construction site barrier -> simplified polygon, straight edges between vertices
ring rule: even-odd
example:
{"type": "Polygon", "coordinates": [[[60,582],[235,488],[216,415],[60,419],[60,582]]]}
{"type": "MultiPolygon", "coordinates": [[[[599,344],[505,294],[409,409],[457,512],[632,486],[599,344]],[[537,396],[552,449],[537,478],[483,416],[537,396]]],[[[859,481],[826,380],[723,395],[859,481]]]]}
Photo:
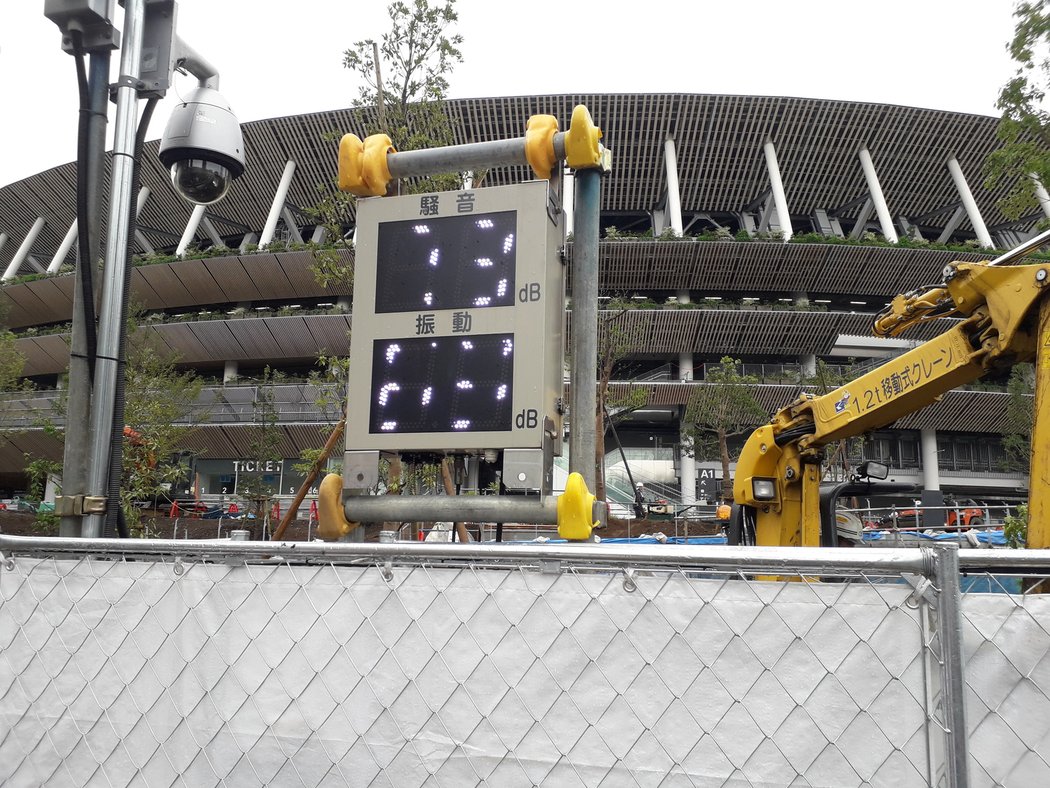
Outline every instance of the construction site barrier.
{"type": "Polygon", "coordinates": [[[0,536],[0,783],[7,785],[523,785],[808,785],[813,786],[1046,785],[1050,780],[1050,602],[1037,592],[1050,576],[1050,551],[958,551],[954,546],[880,550],[749,548],[695,545],[351,543],[51,539],[0,536]]]}

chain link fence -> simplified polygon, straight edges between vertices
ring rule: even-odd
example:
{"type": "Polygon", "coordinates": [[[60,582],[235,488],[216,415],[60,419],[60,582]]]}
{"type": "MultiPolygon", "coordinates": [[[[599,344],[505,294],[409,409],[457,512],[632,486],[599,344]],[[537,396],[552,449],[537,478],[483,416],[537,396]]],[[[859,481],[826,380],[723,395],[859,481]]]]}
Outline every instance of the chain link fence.
{"type": "Polygon", "coordinates": [[[587,786],[756,785],[761,786],[966,785],[968,767],[978,784],[1042,785],[1050,749],[1049,636],[1041,598],[967,591],[960,611],[958,555],[954,549],[852,550],[584,545],[297,544],[36,539],[0,536],[0,780],[5,785],[192,785],[587,786]],[[970,710],[968,729],[962,722],[963,698],[970,710]]]}
{"type": "Polygon", "coordinates": [[[976,565],[964,578],[961,603],[965,696],[970,762],[969,775],[973,786],[1050,786],[1050,560],[1032,561],[1016,566],[1016,551],[996,551],[994,557],[1002,567],[981,566],[988,558],[963,554],[963,566],[976,565]]]}

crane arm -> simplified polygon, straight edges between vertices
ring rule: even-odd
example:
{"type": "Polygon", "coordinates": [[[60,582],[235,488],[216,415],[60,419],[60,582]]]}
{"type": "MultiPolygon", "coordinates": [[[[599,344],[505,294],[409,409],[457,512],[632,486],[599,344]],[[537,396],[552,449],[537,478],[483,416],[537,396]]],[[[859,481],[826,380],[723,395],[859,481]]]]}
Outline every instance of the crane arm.
{"type": "Polygon", "coordinates": [[[947,331],[823,396],[806,394],[774,415],[770,423],[756,430],[747,441],[738,460],[734,486],[734,498],[753,517],[757,544],[813,546],[820,545],[819,488],[822,475],[823,448],[829,443],[885,426],[934,402],[947,391],[1036,356],[1039,305],[1048,283],[1049,265],[1008,266],[957,262],[945,267],[945,283],[897,297],[888,310],[876,319],[876,332],[895,335],[936,315],[957,314],[963,319],[947,331]]]}

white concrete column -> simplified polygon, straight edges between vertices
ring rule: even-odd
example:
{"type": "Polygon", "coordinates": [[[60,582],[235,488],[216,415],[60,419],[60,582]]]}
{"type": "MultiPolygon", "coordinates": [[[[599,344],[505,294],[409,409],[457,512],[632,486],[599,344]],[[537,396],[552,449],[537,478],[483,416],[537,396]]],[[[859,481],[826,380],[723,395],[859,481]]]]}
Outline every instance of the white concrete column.
{"type": "MultiPolygon", "coordinates": [[[[684,447],[686,442],[687,426],[684,422],[685,407],[680,412],[680,449],[679,453],[680,493],[682,504],[686,506],[696,504],[696,481],[697,475],[695,457],[688,453],[684,447]]],[[[679,356],[679,379],[683,381],[692,381],[694,377],[694,358],[691,351],[680,351],[679,356]]],[[[678,302],[683,303],[691,303],[688,290],[680,290],[677,294],[678,302]]]]}
{"type": "Polygon", "coordinates": [[[224,242],[222,238],[219,234],[214,225],[207,215],[204,215],[200,223],[202,229],[215,246],[225,246],[224,242]]]}
{"type": "Polygon", "coordinates": [[[565,230],[567,236],[574,232],[574,175],[573,171],[569,169],[565,169],[563,173],[563,208],[565,215],[565,230]]]}
{"type": "Polygon", "coordinates": [[[242,238],[239,248],[240,253],[245,253],[247,246],[251,244],[257,244],[258,236],[255,232],[247,232],[242,238]]]}
{"type": "Polygon", "coordinates": [[[920,431],[920,443],[922,466],[923,486],[924,490],[940,490],[940,484],[936,429],[926,428],[920,431]]]}
{"type": "Polygon", "coordinates": [[[193,209],[185,227],[183,234],[176,249],[176,256],[181,257],[185,254],[186,250],[195,237],[199,225],[205,213],[207,205],[197,204],[193,209]]]}
{"type": "MultiPolygon", "coordinates": [[[[816,374],[816,354],[804,354],[799,358],[802,376],[806,378],[813,378],[816,374]]],[[[809,306],[810,300],[807,293],[803,292],[794,292],[792,296],[793,303],[799,307],[804,308],[809,306]]]]}
{"type": "Polygon", "coordinates": [[[53,274],[58,272],[68,254],[77,238],[78,221],[74,219],[63,239],[56,253],[47,269],[47,274],[53,274]]]}
{"type": "Polygon", "coordinates": [[[858,153],[870,195],[874,205],[879,220],[883,235],[888,242],[897,243],[899,239],[893,225],[892,220],[870,153],[865,145],[859,149],[858,153]]]}
{"type": "Polygon", "coordinates": [[[946,162],[959,196],[979,242],[983,248],[993,248],[994,245],[957,159],[954,155],[946,162]]]}
{"type": "Polygon", "coordinates": [[[774,145],[772,139],[767,137],[763,144],[763,148],[766,160],[768,173],[779,225],[785,241],[789,241],[793,234],[793,230],[778,162],[774,145]]]}
{"type": "Polygon", "coordinates": [[[328,230],[323,224],[317,224],[311,237],[311,243],[322,245],[327,242],[328,230]]]}
{"type": "Polygon", "coordinates": [[[224,362],[223,383],[225,384],[235,382],[238,377],[238,362],[234,360],[228,360],[224,362]]]}
{"type": "Polygon", "coordinates": [[[667,186],[667,217],[673,234],[677,237],[683,236],[683,226],[675,144],[673,137],[669,135],[665,140],[664,152],[667,186]]]}
{"type": "Polygon", "coordinates": [[[294,160],[289,160],[286,164],[273,201],[267,219],[260,237],[259,246],[264,247],[272,241],[287,195],[296,167],[294,160]]]}
{"type": "Polygon", "coordinates": [[[303,239],[301,235],[294,216],[290,208],[286,204],[282,210],[282,216],[285,222],[285,225],[291,237],[292,242],[299,244],[303,244],[303,239]]]}
{"type": "MultiPolygon", "coordinates": [[[[1034,173],[1029,176],[1033,182],[1036,197],[1042,211],[1047,218],[1050,218],[1050,195],[1045,187],[1037,176],[1034,173]]],[[[1,249],[3,244],[0,244],[1,249]]]]}
{"type": "MultiPolygon", "coordinates": [[[[143,185],[138,192],[135,213],[136,222],[140,215],[151,193],[149,187],[143,185]]],[[[144,234],[136,227],[134,234],[136,240],[145,253],[153,255],[156,252],[144,234]]]]}
{"type": "Polygon", "coordinates": [[[8,235],[6,233],[0,232],[0,252],[4,247],[8,239],[8,235]]]}
{"type": "Polygon", "coordinates": [[[42,217],[38,217],[13,257],[2,278],[3,281],[8,281],[15,278],[18,274],[19,269],[31,251],[32,247],[43,228],[46,220],[42,217]]]}
{"type": "Polygon", "coordinates": [[[463,190],[471,190],[473,187],[474,172],[470,171],[461,172],[461,182],[463,190]]]}

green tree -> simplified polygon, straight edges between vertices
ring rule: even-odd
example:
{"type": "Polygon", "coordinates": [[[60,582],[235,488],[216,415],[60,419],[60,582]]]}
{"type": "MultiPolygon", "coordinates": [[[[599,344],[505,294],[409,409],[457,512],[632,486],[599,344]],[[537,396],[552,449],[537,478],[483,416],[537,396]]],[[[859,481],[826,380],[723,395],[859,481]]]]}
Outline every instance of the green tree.
{"type": "Polygon", "coordinates": [[[391,28],[381,35],[379,43],[373,37],[358,41],[344,52],[344,66],[357,74],[361,82],[354,107],[375,107],[378,125],[370,131],[388,134],[399,151],[451,144],[453,137],[451,123],[444,108],[448,87],[448,77],[463,57],[458,47],[463,40],[461,35],[448,32],[458,19],[454,0],[432,3],[428,0],[414,0],[409,3],[397,1],[387,7],[391,28]]]}
{"type": "Polygon", "coordinates": [[[185,440],[200,423],[202,413],[197,406],[203,383],[192,371],[180,371],[177,366],[177,356],[164,349],[153,333],[140,329],[141,310],[133,310],[128,322],[125,376],[125,393],[123,459],[123,476],[121,484],[121,502],[129,529],[140,527],[138,502],[154,500],[183,478],[187,470],[179,450],[185,440]]]}
{"type": "Polygon", "coordinates": [[[248,455],[254,462],[254,470],[241,473],[237,486],[238,494],[250,502],[250,511],[256,515],[256,523],[261,522],[267,511],[272,498],[281,491],[273,480],[274,472],[266,470],[266,466],[283,461],[282,444],[282,432],[279,426],[279,414],[277,405],[276,386],[280,384],[283,378],[282,374],[266,367],[261,378],[257,381],[256,396],[253,405],[253,422],[249,430],[249,438],[247,443],[248,455]]]}
{"type": "MultiPolygon", "coordinates": [[[[829,445],[825,451],[827,459],[824,465],[824,479],[830,481],[843,481],[849,478],[852,471],[853,459],[862,455],[863,436],[856,436],[851,438],[844,438],[829,445]]],[[[824,395],[848,383],[857,376],[854,359],[849,358],[845,367],[835,369],[821,359],[817,359],[813,376],[802,380],[804,384],[812,387],[817,395],[824,395]]]]}
{"type": "MultiPolygon", "coordinates": [[[[26,358],[17,350],[17,337],[0,322],[0,388],[0,392],[11,392],[23,390],[31,387],[22,378],[26,358]]],[[[12,431],[3,428],[3,422],[7,409],[7,401],[0,398],[0,446],[4,445],[12,431]]],[[[1,322],[4,315],[0,314],[1,322]]]]}
{"type": "MultiPolygon", "coordinates": [[[[185,440],[201,421],[202,413],[197,406],[203,382],[191,371],[180,371],[177,366],[177,357],[165,348],[152,333],[140,328],[142,310],[132,309],[128,318],[125,374],[124,435],[122,451],[122,474],[120,500],[129,528],[133,534],[145,535],[137,502],[154,501],[186,475],[185,454],[179,451],[185,440]]],[[[52,416],[42,418],[37,426],[62,444],[65,437],[63,429],[57,425],[64,420],[66,409],[65,397],[59,397],[52,403],[52,416]]],[[[27,455],[27,472],[36,476],[49,467],[46,459],[27,455]]]]}
{"type": "Polygon", "coordinates": [[[1017,70],[1000,92],[996,105],[1003,113],[996,132],[1004,145],[989,157],[986,164],[986,185],[990,190],[1008,183],[1007,195],[1000,203],[1001,210],[1010,218],[1019,218],[1037,207],[1033,175],[1044,185],[1050,184],[1050,114],[1043,104],[1050,81],[1050,56],[1047,48],[1050,43],[1050,2],[1046,0],[1018,3],[1014,13],[1016,20],[1015,32],[1008,48],[1017,70]]]}
{"type": "Polygon", "coordinates": [[[723,357],[719,365],[708,369],[702,386],[697,386],[686,408],[685,420],[687,437],[694,455],[708,457],[716,453],[721,463],[723,478],[723,499],[732,500],[731,457],[728,446],[729,439],[749,432],[768,420],[768,416],[753,394],[753,386],[758,382],[754,376],[740,374],[740,362],[729,357],[723,357]]]}
{"type": "Polygon", "coordinates": [[[616,364],[625,357],[635,343],[628,330],[626,319],[627,309],[614,301],[609,302],[610,315],[600,317],[597,356],[597,377],[595,427],[595,496],[600,500],[606,500],[605,464],[606,448],[605,444],[606,418],[611,422],[622,420],[632,411],[644,405],[647,400],[647,392],[641,388],[631,388],[618,397],[610,393],[610,384],[616,364]]]}
{"type": "Polygon", "coordinates": [[[1027,474],[1030,470],[1031,446],[1035,382],[1033,365],[1025,363],[1014,365],[1007,383],[1008,396],[1006,410],[1006,422],[1003,433],[1003,446],[1007,468],[1013,471],[1027,474]]]}
{"type": "Polygon", "coordinates": [[[17,337],[9,330],[0,325],[0,391],[11,391],[22,387],[21,378],[25,362],[25,358],[17,349],[16,341],[17,337]]]}
{"type": "MultiPolygon", "coordinates": [[[[343,65],[357,76],[360,85],[352,106],[364,110],[374,109],[367,121],[367,133],[388,133],[396,149],[401,151],[450,145],[454,140],[453,127],[445,108],[450,76],[456,64],[462,62],[462,36],[450,31],[458,19],[454,1],[414,0],[410,2],[392,2],[387,8],[391,27],[377,39],[367,38],[357,41],[343,53],[343,65]]],[[[355,198],[326,185],[319,187],[323,197],[313,209],[315,220],[326,227],[330,238],[336,239],[336,248],[314,251],[313,273],[321,286],[340,288],[352,293],[354,275],[352,246],[345,234],[355,207],[355,198]]],[[[460,188],[459,174],[422,178],[401,185],[401,192],[412,193],[460,188]]],[[[345,385],[340,385],[340,400],[337,408],[326,393],[318,404],[340,419],[345,411],[345,385]]],[[[390,459],[388,483],[391,490],[401,490],[401,461],[395,456],[390,459]]],[[[303,455],[303,463],[310,467],[318,459],[319,451],[303,455]]],[[[322,366],[340,370],[334,360],[325,358],[322,366]]]]}
{"type": "MultiPolygon", "coordinates": [[[[388,133],[396,150],[402,151],[450,145],[454,140],[453,128],[445,108],[449,77],[463,56],[458,48],[463,38],[448,31],[458,18],[454,0],[432,4],[427,0],[414,0],[411,4],[397,1],[387,7],[391,27],[376,40],[370,37],[356,42],[343,53],[343,65],[358,76],[359,90],[352,106],[364,110],[374,109],[367,122],[367,133],[388,133]]],[[[323,196],[313,210],[315,221],[324,225],[339,247],[352,249],[343,233],[354,210],[355,198],[334,188],[331,183],[318,187],[323,196]]],[[[352,288],[353,272],[346,255],[332,250],[315,252],[315,274],[321,285],[340,284],[352,288]]],[[[406,194],[459,188],[460,178],[455,174],[415,179],[401,187],[406,194]]]]}

